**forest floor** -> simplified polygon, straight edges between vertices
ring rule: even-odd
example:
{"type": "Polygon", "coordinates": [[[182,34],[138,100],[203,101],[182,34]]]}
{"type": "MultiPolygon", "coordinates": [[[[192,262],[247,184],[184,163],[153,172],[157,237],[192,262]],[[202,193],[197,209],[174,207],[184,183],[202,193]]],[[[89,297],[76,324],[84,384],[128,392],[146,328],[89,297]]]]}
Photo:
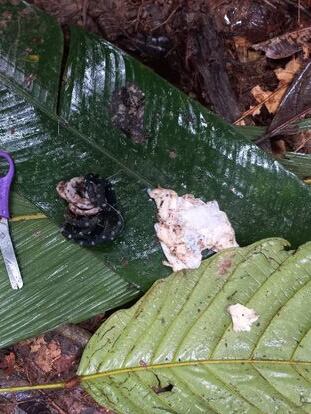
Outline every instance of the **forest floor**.
{"type": "MultiPolygon", "coordinates": [[[[34,0],[29,1],[57,18],[64,30],[65,36],[68,42],[70,25],[78,25],[103,37],[134,56],[189,95],[202,103],[230,123],[262,127],[265,133],[258,143],[266,150],[281,158],[286,151],[311,154],[311,129],[298,130],[292,123],[308,116],[311,106],[311,4],[310,0],[149,0],[34,0]]],[[[88,340],[107,315],[100,315],[79,325],[67,325],[39,337],[27,340],[0,351],[0,368],[6,377],[1,379],[2,385],[51,382],[70,378],[74,375],[82,352],[88,340]]],[[[0,414],[68,414],[86,414],[109,413],[105,409],[98,406],[79,387],[72,390],[54,392],[20,393],[16,396],[5,396],[0,399],[0,414]]]]}

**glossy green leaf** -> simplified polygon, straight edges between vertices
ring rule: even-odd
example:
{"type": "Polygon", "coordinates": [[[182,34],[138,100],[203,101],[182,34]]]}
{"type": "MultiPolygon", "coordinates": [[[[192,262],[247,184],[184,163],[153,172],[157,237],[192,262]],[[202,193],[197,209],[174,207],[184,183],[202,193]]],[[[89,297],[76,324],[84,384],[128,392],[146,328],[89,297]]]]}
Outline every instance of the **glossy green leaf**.
{"type": "MultiPolygon", "coordinates": [[[[295,211],[301,199],[299,211],[308,209],[305,197],[310,197],[310,191],[276,162],[237,132],[236,128],[227,125],[200,105],[168,84],[142,65],[115,48],[106,43],[98,41],[95,36],[86,36],[81,30],[73,29],[71,47],[67,63],[66,79],[61,102],[62,114],[71,124],[75,124],[81,133],[89,136],[113,154],[118,154],[118,159],[142,175],[149,185],[156,186],[171,187],[182,193],[190,192],[205,199],[217,199],[222,209],[226,211],[237,233],[240,244],[247,244],[267,236],[282,236],[297,244],[309,240],[311,233],[311,219],[302,231],[297,232],[290,223],[296,215],[295,211]],[[131,140],[111,125],[109,107],[113,99],[113,92],[126,83],[136,83],[144,92],[146,97],[145,124],[149,139],[144,145],[133,144],[131,140]],[[102,134],[109,126],[109,134],[102,134]],[[84,57],[77,60],[76,54],[84,57]],[[98,68],[95,76],[94,67],[98,68]]],[[[153,243],[150,237],[148,244],[153,243]]]]}
{"type": "MultiPolygon", "coordinates": [[[[101,262],[105,273],[107,265],[128,288],[128,301],[139,290],[146,290],[155,279],[168,275],[168,269],[162,265],[163,255],[154,234],[155,209],[146,192],[147,188],[159,185],[172,188],[181,193],[190,192],[206,200],[217,199],[222,209],[227,212],[236,230],[239,243],[243,245],[264,237],[278,235],[285,237],[296,245],[309,239],[311,232],[311,218],[309,212],[311,194],[309,189],[230,126],[163,80],[141,64],[110,44],[77,28],[72,29],[68,56],[63,54],[63,42],[61,30],[53,19],[24,2],[1,2],[0,7],[0,60],[0,146],[13,154],[16,165],[16,191],[42,211],[57,224],[61,222],[65,206],[56,194],[55,187],[59,180],[91,172],[107,177],[114,182],[120,208],[125,217],[125,231],[117,241],[100,249],[81,249],[63,240],[64,245],[77,250],[87,264],[89,273],[101,262]],[[134,144],[131,139],[112,125],[110,106],[115,92],[128,83],[135,83],[145,94],[144,124],[147,140],[142,144],[134,144]]],[[[100,309],[105,311],[104,296],[99,299],[94,290],[93,303],[86,303],[75,311],[76,318],[83,318],[100,309]]],[[[8,290],[5,311],[13,324],[18,317],[15,305],[15,293],[8,290]]],[[[42,306],[47,292],[53,296],[53,284],[40,272],[46,291],[37,294],[38,309],[42,306]]],[[[117,306],[124,302],[126,294],[119,300],[116,291],[116,300],[109,302],[109,306],[117,306]]],[[[74,283],[68,294],[84,296],[83,290],[78,293],[74,283]]],[[[49,322],[47,314],[44,327],[55,327],[54,316],[49,322]]],[[[58,323],[62,318],[62,307],[57,305],[58,323]]],[[[66,280],[61,280],[59,286],[67,289],[66,280]]],[[[60,266],[57,259],[54,270],[60,266]]]]}
{"type": "MultiPolygon", "coordinates": [[[[267,127],[261,126],[250,125],[242,126],[235,125],[234,128],[246,138],[253,140],[251,141],[255,141],[259,138],[263,136],[267,127]]],[[[288,129],[287,133],[290,135],[290,134],[294,134],[298,132],[299,131],[307,130],[311,128],[311,118],[306,118],[308,119],[303,119],[292,123],[292,129],[288,129]]]]}
{"type": "MultiPolygon", "coordinates": [[[[243,245],[268,236],[278,235],[285,237],[295,244],[308,240],[311,234],[311,218],[309,214],[310,189],[229,126],[135,60],[118,49],[94,36],[76,28],[71,31],[70,46],[58,108],[60,117],[53,113],[36,95],[19,86],[4,73],[0,74],[0,122],[4,130],[0,138],[3,147],[12,152],[18,165],[18,190],[59,223],[64,207],[54,189],[59,180],[91,171],[110,177],[114,181],[120,205],[126,220],[125,232],[114,244],[103,248],[97,253],[125,279],[145,289],[158,277],[168,275],[168,270],[162,266],[162,254],[153,229],[154,208],[147,195],[146,188],[158,186],[173,188],[181,193],[190,192],[206,200],[217,199],[222,209],[227,212],[236,230],[239,243],[243,245]],[[145,94],[145,107],[144,122],[147,139],[145,144],[135,144],[119,130],[112,125],[110,107],[114,92],[127,83],[135,83],[145,94]]],[[[40,56],[41,62],[50,62],[57,70],[60,60],[50,58],[54,50],[58,57],[63,46],[56,38],[53,48],[42,50],[40,56]]],[[[24,72],[26,68],[18,66],[18,56],[9,56],[16,65],[16,73],[24,72]]],[[[42,88],[45,79],[34,69],[42,88]]],[[[27,37],[22,30],[19,40],[22,44],[27,37]]],[[[54,33],[56,25],[46,22],[54,33]]],[[[33,80],[32,91],[34,90],[37,80],[33,80]]]]}
{"type": "MultiPolygon", "coordinates": [[[[10,286],[1,255],[0,262],[0,346],[4,346],[29,336],[35,335],[65,322],[82,320],[136,298],[139,289],[123,279],[90,251],[67,242],[59,233],[58,226],[49,219],[35,219],[40,210],[23,196],[14,192],[11,198],[12,215],[11,232],[24,282],[24,288],[19,291],[13,291],[10,286]]],[[[0,8],[1,33],[0,74],[15,94],[2,94],[0,99],[1,117],[0,131],[3,148],[11,151],[14,155],[16,166],[16,179],[21,195],[23,191],[23,184],[34,185],[33,176],[37,169],[31,161],[26,175],[20,174],[19,159],[15,153],[28,146],[30,154],[38,136],[50,136],[39,122],[31,123],[32,117],[36,116],[30,102],[35,102],[46,111],[50,111],[54,120],[58,96],[58,89],[63,50],[61,30],[53,19],[23,3],[14,6],[2,2],[0,8]],[[30,100],[21,107],[18,103],[21,96],[30,100]]],[[[51,155],[42,150],[43,156],[47,162],[51,155]]],[[[0,91],[6,89],[1,81],[0,91]]],[[[26,198],[30,198],[26,190],[26,198]]]]}
{"type": "Polygon", "coordinates": [[[311,154],[305,154],[299,153],[289,152],[287,153],[286,153],[284,158],[280,159],[280,161],[286,168],[294,173],[300,178],[303,180],[306,179],[310,179],[311,175],[311,154]]]}
{"type": "Polygon", "coordinates": [[[247,139],[254,141],[264,135],[264,134],[266,127],[260,126],[252,126],[254,125],[246,126],[237,126],[237,125],[233,127],[247,139]]]}
{"type": "Polygon", "coordinates": [[[12,201],[14,218],[11,222],[11,232],[25,286],[20,291],[13,291],[10,287],[2,258],[0,262],[0,347],[10,344],[26,337],[35,335],[66,322],[80,321],[103,311],[124,303],[138,295],[138,289],[126,282],[104,264],[90,252],[86,250],[81,255],[81,249],[76,245],[69,243],[60,235],[58,227],[48,218],[35,219],[33,206],[23,198],[14,194],[12,201]]]}
{"type": "MultiPolygon", "coordinates": [[[[58,98],[58,90],[60,79],[60,73],[63,54],[63,35],[61,29],[56,23],[54,19],[35,8],[29,6],[25,1],[1,1],[0,8],[0,71],[7,81],[13,81],[17,89],[21,89],[34,98],[47,109],[55,112],[58,98]]],[[[2,124],[0,128],[5,128],[2,124]]]]}
{"type": "Polygon", "coordinates": [[[84,378],[83,383],[85,388],[97,402],[119,413],[179,413],[268,413],[310,413],[311,377],[311,242],[303,245],[296,252],[288,250],[288,243],[281,239],[267,239],[243,248],[228,249],[203,262],[199,270],[179,272],[159,281],[131,308],[114,313],[92,337],[83,354],[78,373],[82,375],[105,373],[101,378],[84,378]],[[227,311],[228,306],[237,302],[255,310],[259,316],[249,332],[233,332],[230,316],[227,311]]]}

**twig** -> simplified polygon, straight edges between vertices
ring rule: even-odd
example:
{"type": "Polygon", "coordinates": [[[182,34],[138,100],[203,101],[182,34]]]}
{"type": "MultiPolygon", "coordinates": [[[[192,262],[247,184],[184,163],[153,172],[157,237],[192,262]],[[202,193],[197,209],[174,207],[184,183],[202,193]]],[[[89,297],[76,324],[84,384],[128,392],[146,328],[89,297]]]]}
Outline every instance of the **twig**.
{"type": "Polygon", "coordinates": [[[291,118],[290,118],[277,127],[273,129],[271,130],[273,131],[268,131],[268,133],[262,137],[256,140],[255,141],[256,144],[259,144],[270,138],[275,135],[276,135],[277,131],[279,132],[283,129],[288,125],[300,119],[304,116],[311,112],[311,108],[306,108],[305,110],[300,113],[295,115],[291,118]]]}
{"type": "Polygon", "coordinates": [[[144,0],[142,0],[142,1],[139,7],[136,19],[135,30],[137,33],[139,22],[140,24],[140,16],[143,8],[144,2],[144,0]]]}
{"type": "Polygon", "coordinates": [[[298,0],[298,16],[297,14],[298,20],[298,27],[300,27],[301,17],[301,0],[298,0]]]}
{"type": "Polygon", "coordinates": [[[264,100],[252,108],[251,108],[242,114],[243,115],[232,124],[236,125],[237,124],[249,115],[256,111],[259,108],[266,102],[268,101],[276,94],[287,85],[282,85],[278,88],[264,99],[264,100]]]}
{"type": "Polygon", "coordinates": [[[83,0],[82,17],[82,22],[84,27],[86,26],[87,12],[89,4],[89,0],[83,0]]]}
{"type": "Polygon", "coordinates": [[[309,137],[304,143],[299,146],[298,145],[298,149],[297,147],[294,152],[296,153],[306,145],[306,143],[308,143],[311,139],[311,137],[309,137]]]}
{"type": "Polygon", "coordinates": [[[168,23],[168,22],[174,15],[180,7],[180,5],[178,5],[170,14],[167,18],[166,20],[165,20],[160,24],[152,29],[151,32],[153,32],[163,26],[168,23]]]}
{"type": "Polygon", "coordinates": [[[293,5],[295,7],[299,8],[300,12],[302,11],[304,13],[308,16],[311,16],[311,13],[306,9],[307,8],[303,6],[299,0],[297,5],[297,0],[285,0],[285,4],[286,3],[293,5]]]}

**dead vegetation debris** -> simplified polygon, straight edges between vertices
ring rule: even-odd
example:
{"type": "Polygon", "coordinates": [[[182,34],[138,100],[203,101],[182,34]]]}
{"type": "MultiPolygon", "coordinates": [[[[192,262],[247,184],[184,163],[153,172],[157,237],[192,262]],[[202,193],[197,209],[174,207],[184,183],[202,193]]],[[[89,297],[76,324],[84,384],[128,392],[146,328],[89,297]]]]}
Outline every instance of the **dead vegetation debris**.
{"type": "MultiPolygon", "coordinates": [[[[82,353],[87,341],[91,338],[91,333],[81,327],[73,325],[66,325],[44,335],[18,343],[9,350],[0,350],[0,386],[4,387],[69,380],[74,377],[82,353]]],[[[79,386],[63,391],[53,391],[21,392],[13,394],[0,394],[0,414],[10,414],[14,413],[27,414],[80,414],[84,413],[93,414],[112,414],[111,412],[99,406],[79,386]]]]}
{"type": "Polygon", "coordinates": [[[143,144],[147,139],[147,133],[144,129],[144,104],[145,96],[141,89],[137,85],[130,83],[116,90],[113,95],[110,105],[110,108],[112,124],[123,132],[136,144],[143,144]]]}
{"type": "MultiPolygon", "coordinates": [[[[310,115],[311,77],[310,45],[311,33],[311,0],[85,0],[29,0],[34,4],[56,18],[65,30],[70,25],[78,25],[107,39],[144,62],[169,81],[216,112],[228,121],[242,124],[266,126],[268,132],[264,138],[270,140],[272,145],[266,147],[279,156],[289,150],[304,153],[311,153],[311,129],[299,131],[294,122],[310,115]]],[[[20,385],[71,378],[74,374],[82,351],[90,335],[102,321],[103,314],[97,318],[86,322],[80,327],[66,326],[37,338],[19,343],[7,350],[0,350],[0,386],[20,385]]],[[[0,396],[0,412],[4,414],[11,413],[93,414],[108,413],[105,409],[98,407],[79,387],[69,391],[25,393],[0,396]]],[[[127,84],[124,89],[116,91],[110,110],[116,127],[120,128],[135,143],[144,143],[147,138],[143,129],[144,98],[142,92],[127,84]]],[[[0,30],[6,26],[11,17],[10,13],[4,13],[0,18],[0,30]]],[[[225,275],[231,264],[229,260],[224,262],[219,270],[219,276],[225,275]]],[[[179,156],[173,147],[168,154],[172,160],[179,156]]]]}
{"type": "MultiPolygon", "coordinates": [[[[257,125],[269,127],[293,79],[286,82],[278,80],[278,72],[285,71],[294,58],[301,63],[301,67],[297,72],[297,76],[308,62],[310,50],[311,5],[309,0],[294,1],[290,0],[164,0],[74,0],[69,2],[65,0],[31,0],[34,4],[57,18],[64,28],[73,23],[100,35],[137,57],[171,82],[216,112],[230,122],[237,122],[242,125],[257,125]]],[[[129,136],[134,132],[133,142],[143,142],[145,137],[136,131],[129,131],[123,122],[121,126],[129,136]]],[[[286,150],[295,150],[294,142],[288,139],[284,139],[286,150]]],[[[286,138],[283,130],[274,140],[286,138]]],[[[301,117],[309,116],[307,110],[301,117]]]]}
{"type": "MultiPolygon", "coordinates": [[[[286,64],[285,68],[278,68],[274,70],[274,72],[279,82],[277,87],[275,91],[263,90],[261,86],[257,85],[252,88],[251,93],[255,99],[257,103],[265,105],[270,114],[274,114],[277,110],[284,95],[289,85],[292,81],[296,73],[300,70],[301,64],[298,59],[294,58],[286,64]]],[[[252,114],[256,115],[260,113],[262,105],[258,106],[258,104],[254,109],[252,114]]]]}
{"type": "Polygon", "coordinates": [[[281,59],[289,57],[302,50],[305,52],[305,57],[309,57],[309,44],[311,40],[311,27],[306,27],[292,32],[288,32],[276,37],[263,42],[252,45],[253,49],[258,50],[264,51],[267,57],[271,59],[281,59]]]}

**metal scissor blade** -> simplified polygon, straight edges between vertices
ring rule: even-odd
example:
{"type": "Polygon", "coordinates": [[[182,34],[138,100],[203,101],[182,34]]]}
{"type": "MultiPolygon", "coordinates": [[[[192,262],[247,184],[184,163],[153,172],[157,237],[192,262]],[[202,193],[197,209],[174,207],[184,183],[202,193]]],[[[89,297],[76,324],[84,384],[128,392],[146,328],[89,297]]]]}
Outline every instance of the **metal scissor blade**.
{"type": "Polygon", "coordinates": [[[23,284],[21,275],[15,254],[9,231],[8,219],[4,218],[1,218],[0,223],[0,248],[6,268],[9,278],[12,289],[18,289],[22,288],[23,284]]]}

